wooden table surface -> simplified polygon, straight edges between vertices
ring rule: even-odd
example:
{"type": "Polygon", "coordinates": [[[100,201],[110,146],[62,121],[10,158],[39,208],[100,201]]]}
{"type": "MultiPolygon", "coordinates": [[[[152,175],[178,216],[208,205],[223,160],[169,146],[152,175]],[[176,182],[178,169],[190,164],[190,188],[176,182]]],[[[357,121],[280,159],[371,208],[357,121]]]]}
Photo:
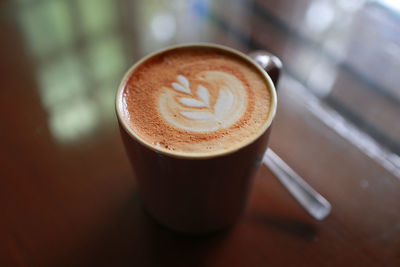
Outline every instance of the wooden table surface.
{"type": "Polygon", "coordinates": [[[400,55],[400,25],[398,9],[381,1],[288,1],[124,1],[92,1],[41,0],[37,1],[5,1],[1,3],[0,30],[0,73],[1,77],[0,102],[0,266],[400,266],[400,100],[399,83],[400,55]],[[314,221],[289,194],[265,166],[260,168],[245,214],[234,227],[218,234],[200,237],[180,235],[161,227],[144,213],[137,195],[134,178],[121,141],[114,112],[114,95],[120,79],[129,66],[147,53],[171,44],[195,41],[208,41],[227,45],[246,52],[258,49],[268,49],[282,58],[285,68],[279,87],[279,107],[269,145],[311,185],[332,203],[332,213],[325,221],[314,221]]]}

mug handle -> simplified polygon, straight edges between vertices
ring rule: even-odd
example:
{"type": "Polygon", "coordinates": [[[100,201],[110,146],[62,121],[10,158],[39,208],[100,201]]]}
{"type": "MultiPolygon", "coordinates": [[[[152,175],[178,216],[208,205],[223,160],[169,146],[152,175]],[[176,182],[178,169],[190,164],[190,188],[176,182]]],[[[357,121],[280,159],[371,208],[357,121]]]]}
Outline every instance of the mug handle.
{"type": "Polygon", "coordinates": [[[280,59],[271,53],[264,51],[254,51],[249,54],[250,57],[256,62],[267,72],[275,86],[276,91],[280,75],[282,68],[282,63],[280,59]]]}

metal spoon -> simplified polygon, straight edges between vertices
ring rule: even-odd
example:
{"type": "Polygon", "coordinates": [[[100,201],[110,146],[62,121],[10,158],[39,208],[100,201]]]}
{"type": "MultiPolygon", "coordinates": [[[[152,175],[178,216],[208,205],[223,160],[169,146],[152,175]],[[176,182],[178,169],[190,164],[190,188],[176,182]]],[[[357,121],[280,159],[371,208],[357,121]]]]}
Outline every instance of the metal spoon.
{"type": "Polygon", "coordinates": [[[282,184],[313,218],[320,221],[326,218],[329,214],[331,210],[331,206],[330,203],[310,186],[295,172],[276,154],[270,149],[268,149],[263,158],[263,162],[275,175],[282,184]]]}
{"type": "MultiPolygon", "coordinates": [[[[322,220],[326,218],[331,211],[331,207],[330,203],[310,186],[296,173],[276,154],[270,149],[268,149],[264,156],[263,161],[292,195],[312,217],[318,220],[322,220]]],[[[282,63],[278,57],[266,51],[254,51],[248,55],[263,68],[267,72],[275,86],[277,89],[280,74],[282,69],[282,63]]]]}

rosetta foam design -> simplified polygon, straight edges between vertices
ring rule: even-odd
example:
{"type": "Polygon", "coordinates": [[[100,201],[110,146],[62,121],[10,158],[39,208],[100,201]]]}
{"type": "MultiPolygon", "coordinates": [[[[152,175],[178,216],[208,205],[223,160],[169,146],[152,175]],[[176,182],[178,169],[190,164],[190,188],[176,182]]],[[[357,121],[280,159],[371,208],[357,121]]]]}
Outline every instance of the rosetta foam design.
{"type": "Polygon", "coordinates": [[[208,89],[202,85],[198,85],[196,94],[194,94],[190,88],[190,83],[186,77],[182,75],[177,76],[178,83],[172,82],[172,88],[165,88],[165,93],[160,95],[159,102],[159,108],[163,118],[169,123],[179,129],[196,132],[206,132],[215,131],[221,128],[228,128],[238,120],[244,114],[247,104],[247,98],[245,88],[237,78],[233,75],[217,71],[208,71],[200,73],[196,76],[200,81],[219,86],[218,93],[214,106],[210,106],[210,94],[208,89]],[[191,95],[188,98],[187,94],[191,95]]]}
{"type": "Polygon", "coordinates": [[[180,48],[160,53],[144,61],[132,70],[127,79],[123,88],[124,118],[132,130],[145,142],[153,146],[184,153],[212,153],[228,150],[238,146],[259,132],[268,118],[270,107],[270,94],[267,83],[262,74],[251,64],[239,57],[223,51],[212,48],[180,48]]]}

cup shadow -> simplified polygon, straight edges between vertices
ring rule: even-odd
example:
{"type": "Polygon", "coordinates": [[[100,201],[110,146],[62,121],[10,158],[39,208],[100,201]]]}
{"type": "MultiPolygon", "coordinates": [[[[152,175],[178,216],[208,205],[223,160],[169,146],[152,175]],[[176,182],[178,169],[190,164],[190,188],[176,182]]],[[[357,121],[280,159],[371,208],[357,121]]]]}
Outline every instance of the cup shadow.
{"type": "Polygon", "coordinates": [[[251,223],[262,227],[267,229],[271,229],[271,228],[295,237],[300,238],[306,241],[313,241],[317,236],[317,232],[316,228],[313,224],[299,221],[293,219],[285,218],[281,218],[270,216],[266,214],[262,214],[252,214],[247,216],[247,218],[251,223]]]}
{"type": "Polygon", "coordinates": [[[191,235],[172,231],[161,225],[152,218],[144,209],[137,194],[134,194],[119,211],[119,217],[111,218],[107,226],[95,237],[90,242],[92,259],[87,260],[89,265],[102,266],[202,266],[207,259],[209,253],[213,253],[216,247],[223,238],[226,232],[225,230],[204,235],[191,235]]]}
{"type": "MultiPolygon", "coordinates": [[[[312,241],[317,235],[316,229],[312,224],[288,218],[279,218],[275,216],[257,212],[245,213],[236,226],[220,231],[204,235],[190,235],[173,231],[161,225],[145,212],[137,193],[133,191],[128,199],[114,207],[117,211],[107,218],[101,223],[104,225],[101,229],[97,229],[90,239],[85,241],[87,245],[85,249],[70,259],[71,262],[82,263],[87,266],[202,266],[211,264],[216,260],[236,259],[235,254],[248,247],[252,247],[261,238],[263,232],[279,231],[291,236],[299,238],[305,241],[312,241]]],[[[239,260],[246,261],[244,253],[239,260]]],[[[248,251],[248,256],[252,257],[252,252],[248,251]]]]}

